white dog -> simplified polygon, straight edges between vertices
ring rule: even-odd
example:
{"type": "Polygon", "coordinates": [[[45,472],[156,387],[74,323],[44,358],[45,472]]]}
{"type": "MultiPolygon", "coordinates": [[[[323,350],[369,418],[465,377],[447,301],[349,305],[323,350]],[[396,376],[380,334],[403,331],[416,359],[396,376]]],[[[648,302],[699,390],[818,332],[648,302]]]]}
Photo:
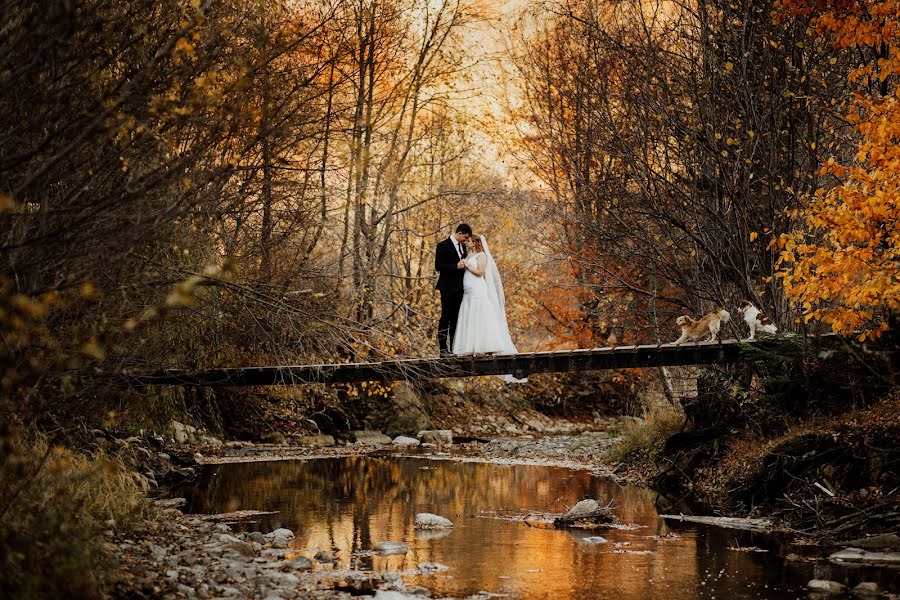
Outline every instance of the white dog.
{"type": "Polygon", "coordinates": [[[750,334],[749,339],[754,340],[757,332],[776,334],[778,330],[777,326],[760,310],[755,307],[750,301],[743,300],[738,310],[743,316],[743,318],[750,328],[750,334]]]}
{"type": "Polygon", "coordinates": [[[726,310],[718,310],[720,311],[708,314],[698,320],[693,319],[686,315],[680,316],[676,319],[676,323],[681,329],[682,335],[674,344],[678,345],[686,341],[694,341],[699,340],[709,333],[709,337],[707,341],[715,341],[720,331],[721,324],[729,322],[730,316],[726,310]]]}

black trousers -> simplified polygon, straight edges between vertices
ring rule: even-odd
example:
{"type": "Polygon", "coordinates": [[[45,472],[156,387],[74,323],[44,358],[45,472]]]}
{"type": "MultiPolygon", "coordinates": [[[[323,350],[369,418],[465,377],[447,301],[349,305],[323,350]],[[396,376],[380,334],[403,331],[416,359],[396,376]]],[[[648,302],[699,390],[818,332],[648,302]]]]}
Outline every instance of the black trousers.
{"type": "Polygon", "coordinates": [[[441,312],[438,327],[437,339],[440,351],[452,352],[452,342],[455,335],[457,320],[463,295],[463,289],[454,289],[448,290],[440,289],[441,303],[441,312]]]}

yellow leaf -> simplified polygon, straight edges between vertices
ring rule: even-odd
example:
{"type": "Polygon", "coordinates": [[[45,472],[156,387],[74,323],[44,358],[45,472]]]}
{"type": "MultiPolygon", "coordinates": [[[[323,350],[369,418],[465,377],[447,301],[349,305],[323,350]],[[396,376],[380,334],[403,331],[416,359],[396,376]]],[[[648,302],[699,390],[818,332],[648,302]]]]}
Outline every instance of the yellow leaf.
{"type": "Polygon", "coordinates": [[[81,352],[86,355],[96,360],[101,361],[105,358],[105,353],[101,347],[97,344],[96,340],[92,340],[81,346],[81,352]]]}
{"type": "Polygon", "coordinates": [[[11,212],[16,211],[18,207],[17,203],[13,200],[11,196],[4,194],[0,193],[0,214],[7,212],[11,212]]]}
{"type": "Polygon", "coordinates": [[[734,66],[732,62],[726,62],[725,65],[725,70],[729,72],[730,72],[733,70],[734,66]]]}
{"type": "Polygon", "coordinates": [[[749,238],[751,242],[755,241],[758,237],[758,233],[755,231],[751,231],[753,232],[750,232],[749,238]]]}

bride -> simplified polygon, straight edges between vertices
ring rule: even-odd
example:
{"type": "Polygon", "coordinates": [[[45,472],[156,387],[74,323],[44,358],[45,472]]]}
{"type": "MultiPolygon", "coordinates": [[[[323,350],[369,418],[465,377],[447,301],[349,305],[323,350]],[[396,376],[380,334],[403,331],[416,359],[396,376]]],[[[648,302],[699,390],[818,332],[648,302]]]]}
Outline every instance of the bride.
{"type": "Polygon", "coordinates": [[[472,235],[467,242],[469,252],[465,262],[466,271],[463,280],[464,293],[460,308],[452,350],[454,354],[460,355],[482,353],[515,354],[517,350],[511,339],[506,314],[503,288],[498,269],[488,248],[486,238],[472,235]]]}

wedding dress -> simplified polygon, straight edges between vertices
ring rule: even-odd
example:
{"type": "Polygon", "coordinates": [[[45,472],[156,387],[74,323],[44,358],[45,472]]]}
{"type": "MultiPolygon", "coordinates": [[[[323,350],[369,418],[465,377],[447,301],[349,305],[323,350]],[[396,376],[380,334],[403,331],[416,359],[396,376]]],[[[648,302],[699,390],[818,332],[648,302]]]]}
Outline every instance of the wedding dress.
{"type": "MultiPolygon", "coordinates": [[[[517,350],[510,336],[505,308],[505,298],[499,272],[488,247],[484,236],[480,236],[484,252],[470,254],[466,259],[466,263],[469,268],[476,268],[479,257],[483,257],[485,262],[484,276],[479,277],[467,269],[464,274],[463,283],[464,293],[460,308],[452,350],[454,354],[461,355],[479,353],[516,354],[517,350]]],[[[528,379],[518,379],[509,374],[503,378],[508,382],[524,382],[528,379]]]]}

